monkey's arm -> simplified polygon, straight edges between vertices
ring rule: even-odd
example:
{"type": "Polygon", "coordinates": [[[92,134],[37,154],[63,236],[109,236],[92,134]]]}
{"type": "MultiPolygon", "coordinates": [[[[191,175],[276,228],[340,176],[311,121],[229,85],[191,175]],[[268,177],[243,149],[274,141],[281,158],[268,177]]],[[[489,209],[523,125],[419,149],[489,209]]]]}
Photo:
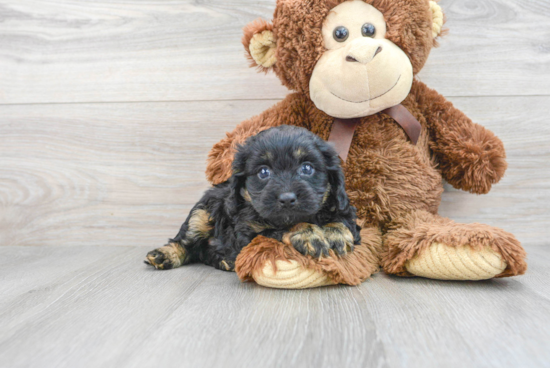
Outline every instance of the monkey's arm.
{"type": "Polygon", "coordinates": [[[444,179],[456,188],[478,194],[484,194],[490,191],[492,185],[498,182],[502,177],[507,167],[505,152],[502,141],[489,130],[471,121],[464,113],[457,109],[441,95],[421,82],[415,80],[412,91],[416,96],[420,108],[427,121],[430,138],[430,147],[438,162],[444,179]]]}
{"type": "Polygon", "coordinates": [[[305,126],[306,113],[302,98],[297,94],[290,94],[286,98],[264,112],[241,123],[231,133],[226,133],[226,137],[213,146],[208,156],[206,172],[207,179],[214,185],[221,183],[229,179],[232,173],[231,167],[237,146],[243,143],[248,138],[260,132],[269,128],[285,124],[299,126],[305,126]]]}

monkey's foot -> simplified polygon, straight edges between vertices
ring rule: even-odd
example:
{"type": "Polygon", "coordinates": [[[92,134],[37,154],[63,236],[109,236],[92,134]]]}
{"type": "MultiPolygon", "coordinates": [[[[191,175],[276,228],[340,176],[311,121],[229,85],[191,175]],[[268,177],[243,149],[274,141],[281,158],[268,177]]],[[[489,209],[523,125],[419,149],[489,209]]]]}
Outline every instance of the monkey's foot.
{"type": "Polygon", "coordinates": [[[313,269],[309,269],[305,268],[296,261],[292,260],[288,261],[277,260],[274,267],[271,261],[267,261],[261,271],[256,273],[253,280],[260,285],[273,288],[294,289],[312,288],[322,286],[333,285],[336,283],[328,277],[328,275],[313,269]]]}
{"type": "Polygon", "coordinates": [[[460,246],[456,247],[450,246],[440,243],[433,243],[430,247],[418,255],[406,262],[405,267],[407,271],[416,276],[444,280],[481,280],[490,279],[500,274],[506,269],[507,265],[501,256],[489,246],[484,247],[478,250],[474,250],[468,246],[460,246]]]}
{"type": "Polygon", "coordinates": [[[386,273],[402,276],[419,276],[429,278],[447,280],[483,280],[495,277],[506,277],[524,274],[527,268],[525,260],[526,254],[518,240],[511,234],[501,229],[483,224],[461,224],[435,214],[422,211],[417,211],[395,221],[393,228],[384,235],[384,250],[382,256],[382,266],[386,273]]]}

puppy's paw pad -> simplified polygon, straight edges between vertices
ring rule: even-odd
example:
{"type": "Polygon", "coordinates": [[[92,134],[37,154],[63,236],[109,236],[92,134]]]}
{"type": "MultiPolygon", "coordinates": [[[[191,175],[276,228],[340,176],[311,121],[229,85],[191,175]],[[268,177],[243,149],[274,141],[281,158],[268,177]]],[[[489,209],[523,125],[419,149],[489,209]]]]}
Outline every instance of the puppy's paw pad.
{"type": "Polygon", "coordinates": [[[233,272],[235,271],[235,262],[228,260],[222,260],[219,264],[219,269],[226,271],[233,272]]]}
{"type": "Polygon", "coordinates": [[[164,269],[169,269],[173,268],[173,264],[161,250],[161,248],[157,249],[149,252],[146,257],[145,263],[155,267],[157,269],[166,270],[164,269]]]}
{"type": "Polygon", "coordinates": [[[351,232],[344,224],[340,223],[332,223],[324,226],[323,228],[324,236],[328,243],[331,249],[335,250],[338,254],[343,255],[354,250],[354,241],[353,236],[351,232]]]}
{"type": "Polygon", "coordinates": [[[157,269],[166,270],[178,267],[182,265],[186,257],[186,253],[177,243],[171,243],[162,247],[149,252],[146,257],[144,262],[149,265],[153,266],[157,269]]]}
{"type": "Polygon", "coordinates": [[[301,253],[305,255],[310,255],[315,257],[328,256],[328,251],[330,248],[329,244],[325,238],[322,229],[315,225],[303,223],[304,224],[299,224],[292,228],[290,232],[283,237],[283,241],[288,244],[290,244],[301,253]]]}

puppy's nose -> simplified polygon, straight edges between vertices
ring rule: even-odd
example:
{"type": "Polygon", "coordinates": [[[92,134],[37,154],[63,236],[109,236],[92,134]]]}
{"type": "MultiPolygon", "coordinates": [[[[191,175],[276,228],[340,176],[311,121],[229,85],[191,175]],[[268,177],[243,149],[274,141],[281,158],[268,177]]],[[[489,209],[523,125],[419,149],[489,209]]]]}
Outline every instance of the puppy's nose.
{"type": "Polygon", "coordinates": [[[278,199],[281,206],[286,207],[291,207],[295,205],[297,201],[297,199],[295,193],[289,192],[285,193],[280,194],[278,199]]]}

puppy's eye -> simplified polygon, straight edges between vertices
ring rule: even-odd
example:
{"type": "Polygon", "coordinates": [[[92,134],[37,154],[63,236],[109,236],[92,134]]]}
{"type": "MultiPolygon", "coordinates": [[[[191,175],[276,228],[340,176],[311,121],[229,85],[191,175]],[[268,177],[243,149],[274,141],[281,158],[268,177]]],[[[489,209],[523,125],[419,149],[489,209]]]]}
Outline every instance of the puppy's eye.
{"type": "Polygon", "coordinates": [[[375,30],[375,26],[369,23],[367,23],[363,25],[361,29],[362,35],[365,37],[374,37],[376,29],[375,30]]]}
{"type": "Polygon", "coordinates": [[[258,173],[258,177],[263,180],[268,179],[271,175],[271,171],[266,167],[262,167],[258,173]]]}
{"type": "Polygon", "coordinates": [[[335,28],[333,32],[333,36],[336,41],[339,42],[343,42],[348,38],[349,34],[349,32],[347,28],[342,26],[338,26],[340,27],[335,28]]]}
{"type": "Polygon", "coordinates": [[[301,175],[310,176],[315,172],[314,168],[309,164],[303,164],[300,169],[299,171],[301,175]]]}

